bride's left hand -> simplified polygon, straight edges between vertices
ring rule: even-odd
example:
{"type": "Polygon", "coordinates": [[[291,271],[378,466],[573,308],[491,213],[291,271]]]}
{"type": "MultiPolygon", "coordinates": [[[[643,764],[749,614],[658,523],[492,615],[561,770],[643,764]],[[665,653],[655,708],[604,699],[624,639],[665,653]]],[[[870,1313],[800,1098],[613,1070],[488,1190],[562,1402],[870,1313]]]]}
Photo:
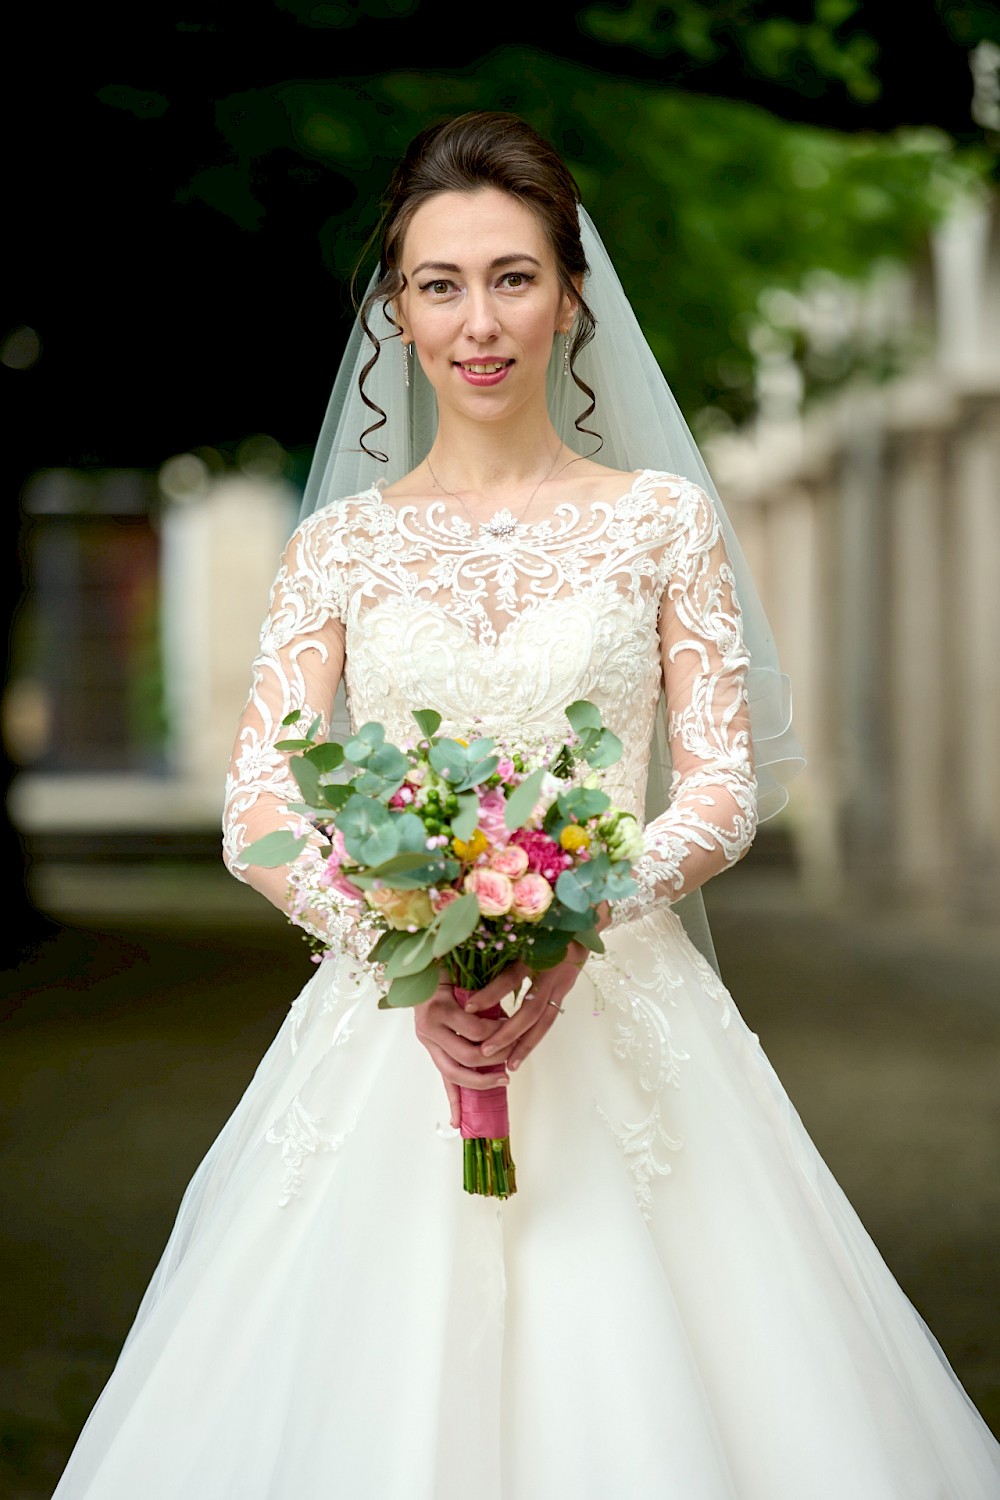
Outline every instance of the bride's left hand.
{"type": "MultiPolygon", "coordinates": [[[[466,1011],[484,1011],[499,1003],[512,993],[518,994],[527,979],[531,983],[518,1009],[480,1046],[484,1061],[505,1063],[509,1072],[513,1072],[534,1049],[559,1017],[563,1004],[585,964],[590,950],[574,940],[569,946],[566,959],[557,966],[535,973],[521,960],[517,960],[474,996],[466,1006],[466,1011]]],[[[606,902],[601,908],[596,927],[601,932],[612,919],[606,902]]]]}

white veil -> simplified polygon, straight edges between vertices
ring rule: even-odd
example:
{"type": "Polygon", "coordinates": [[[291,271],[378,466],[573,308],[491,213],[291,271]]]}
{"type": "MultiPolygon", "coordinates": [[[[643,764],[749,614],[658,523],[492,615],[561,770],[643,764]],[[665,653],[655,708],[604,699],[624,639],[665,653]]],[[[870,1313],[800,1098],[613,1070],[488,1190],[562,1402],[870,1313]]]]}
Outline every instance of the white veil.
{"type": "MultiPolygon", "coordinates": [[[[786,783],[805,765],[802,749],[791,726],[791,682],[780,670],[774,640],[744,554],[696,444],[637,321],[606,250],[587,212],[580,208],[581,239],[589,269],[583,292],[597,324],[596,336],[578,355],[574,368],[595,393],[598,406],[586,423],[603,437],[598,461],[624,470],[653,469],[688,477],[703,488],[715,505],[734,572],[750,662],[748,692],[758,788],[758,817],[763,823],[787,803],[786,783]]],[[[304,492],[302,519],[323,505],[367,491],[380,479],[392,483],[416,467],[428,453],[437,428],[434,394],[416,359],[411,359],[409,385],[405,384],[397,328],[386,318],[384,336],[376,321],[385,314],[376,308],[372,331],[383,340],[381,355],[365,382],[365,394],[386,413],[387,422],[367,439],[369,446],[388,455],[383,464],[360,449],[360,435],[377,417],[360,397],[359,378],[373,348],[356,319],[340,366],[304,492]]],[[[574,427],[584,399],[576,383],[562,374],[562,344],[556,339],[548,376],[549,409],[556,431],[571,448],[589,455],[597,445],[574,427]]],[[[665,809],[669,802],[670,760],[665,713],[660,712],[646,801],[647,822],[665,809]]],[[[675,906],[696,946],[717,966],[700,889],[681,899],[675,906]]]]}

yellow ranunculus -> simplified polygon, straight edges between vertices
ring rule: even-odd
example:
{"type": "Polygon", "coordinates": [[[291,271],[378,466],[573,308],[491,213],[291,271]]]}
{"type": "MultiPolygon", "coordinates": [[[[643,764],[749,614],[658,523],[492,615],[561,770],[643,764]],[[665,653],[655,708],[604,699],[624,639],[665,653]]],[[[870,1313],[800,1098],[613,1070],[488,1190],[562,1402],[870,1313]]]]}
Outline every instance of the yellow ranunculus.
{"type": "Polygon", "coordinates": [[[453,846],[456,856],[465,863],[472,863],[488,850],[489,846],[488,840],[482,830],[477,828],[472,837],[468,842],[456,839],[453,846]]]}
{"type": "Polygon", "coordinates": [[[559,837],[559,843],[563,849],[572,852],[588,848],[591,842],[591,837],[584,827],[574,824],[569,824],[562,831],[559,837]]]}

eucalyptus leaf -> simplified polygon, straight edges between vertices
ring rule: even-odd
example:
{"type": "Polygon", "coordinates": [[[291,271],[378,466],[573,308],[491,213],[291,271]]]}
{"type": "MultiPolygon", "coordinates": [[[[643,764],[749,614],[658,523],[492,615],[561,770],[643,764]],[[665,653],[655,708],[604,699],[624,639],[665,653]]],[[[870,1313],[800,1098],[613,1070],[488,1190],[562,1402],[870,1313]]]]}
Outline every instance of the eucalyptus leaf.
{"type": "Polygon", "coordinates": [[[411,935],[404,932],[390,928],[381,935],[370,951],[368,956],[371,961],[379,963],[385,963],[396,948],[411,935]]]}
{"type": "Polygon", "coordinates": [[[307,750],[312,748],[312,742],[303,738],[282,740],[275,743],[275,748],[284,752],[289,753],[307,750]]]}
{"type": "Polygon", "coordinates": [[[575,940],[596,954],[601,954],[605,953],[605,947],[598,931],[593,925],[577,932],[575,940]]]}
{"type": "Polygon", "coordinates": [[[477,826],[479,810],[479,801],[475,792],[470,791],[458,794],[459,812],[451,823],[452,836],[466,843],[472,839],[477,826]]]}
{"type": "Polygon", "coordinates": [[[603,726],[600,713],[596,706],[587,700],[576,700],[566,708],[565,715],[575,733],[581,735],[588,730],[598,730],[603,726]]]}
{"type": "Polygon", "coordinates": [[[436,923],[437,931],[433,946],[434,958],[441,958],[465,941],[475,930],[480,920],[480,905],[474,894],[468,893],[460,896],[446,907],[436,923]]]}
{"type": "Polygon", "coordinates": [[[610,798],[605,792],[585,787],[574,787],[567,792],[560,794],[557,800],[559,809],[567,819],[583,823],[603,812],[611,805],[610,798]]]}
{"type": "Polygon", "coordinates": [[[570,939],[568,935],[545,929],[536,929],[526,955],[532,970],[540,970],[554,967],[565,959],[570,939]]]}
{"type": "Polygon", "coordinates": [[[319,728],[322,722],[322,715],[317,715],[312,721],[306,733],[307,740],[312,743],[319,728]]]}
{"type": "Polygon", "coordinates": [[[302,715],[303,709],[296,709],[287,714],[281,721],[282,726],[289,726],[297,724],[302,715]]]}
{"type": "Polygon", "coordinates": [[[413,934],[405,934],[406,941],[395,947],[385,966],[387,978],[391,980],[416,974],[424,970],[434,955],[435,939],[436,935],[432,926],[413,934]]]}
{"type": "Polygon", "coordinates": [[[355,792],[352,784],[332,784],[320,786],[320,795],[324,806],[333,810],[341,809],[355,792]]]}
{"type": "Polygon", "coordinates": [[[591,744],[583,749],[583,757],[593,769],[603,769],[618,762],[623,754],[623,746],[621,740],[609,730],[602,729],[591,744]]]}
{"type": "Polygon", "coordinates": [[[544,768],[538,768],[529,775],[514,791],[507,800],[504,818],[506,828],[511,831],[521,828],[529,819],[537,802],[545,772],[544,768]]]}
{"type": "Polygon", "coordinates": [[[268,868],[276,868],[293,862],[309,840],[308,836],[295,837],[289,830],[274,830],[245,847],[240,856],[241,861],[257,867],[268,868]]]}
{"type": "Polygon", "coordinates": [[[352,859],[365,866],[380,865],[397,854],[398,842],[391,815],[382,804],[370,798],[353,794],[337,816],[337,826],[343,834],[346,848],[352,859]]]}
{"type": "Polygon", "coordinates": [[[426,846],[427,840],[427,832],[421,819],[412,812],[392,813],[393,823],[399,842],[400,853],[419,852],[426,858],[428,851],[426,846]]]}
{"type": "Polygon", "coordinates": [[[328,741],[312,747],[308,752],[306,757],[316,768],[320,773],[325,774],[332,772],[340,768],[344,761],[344,753],[342,744],[328,741]]]}
{"type": "Polygon", "coordinates": [[[305,800],[315,806],[320,800],[321,791],[318,771],[304,755],[294,759],[291,763],[292,774],[305,800]]]}
{"type": "Polygon", "coordinates": [[[429,967],[416,974],[402,977],[393,981],[386,995],[386,1008],[397,1008],[412,1007],[423,1003],[432,996],[438,985],[440,978],[440,973],[437,963],[432,963],[429,967]]]}
{"type": "Polygon", "coordinates": [[[432,740],[442,721],[441,715],[433,709],[414,710],[412,715],[425,738],[432,740]]]}

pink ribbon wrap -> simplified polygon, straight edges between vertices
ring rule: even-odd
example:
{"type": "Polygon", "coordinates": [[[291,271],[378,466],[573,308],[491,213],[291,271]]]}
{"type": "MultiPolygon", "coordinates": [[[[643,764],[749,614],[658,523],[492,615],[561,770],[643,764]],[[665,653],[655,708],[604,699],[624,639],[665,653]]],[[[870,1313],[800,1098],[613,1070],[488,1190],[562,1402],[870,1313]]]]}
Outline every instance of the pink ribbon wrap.
{"type": "MultiPolygon", "coordinates": [[[[460,1128],[462,1137],[466,1139],[504,1140],[510,1133],[507,1088],[503,1087],[485,1090],[460,1088],[460,1128]]],[[[474,991],[455,985],[453,993],[463,1010],[474,991]]],[[[476,1013],[490,1020],[503,1018],[506,1014],[499,1004],[487,1010],[476,1013]]],[[[505,1064],[487,1064],[475,1071],[486,1073],[505,1073],[505,1064]]]]}

